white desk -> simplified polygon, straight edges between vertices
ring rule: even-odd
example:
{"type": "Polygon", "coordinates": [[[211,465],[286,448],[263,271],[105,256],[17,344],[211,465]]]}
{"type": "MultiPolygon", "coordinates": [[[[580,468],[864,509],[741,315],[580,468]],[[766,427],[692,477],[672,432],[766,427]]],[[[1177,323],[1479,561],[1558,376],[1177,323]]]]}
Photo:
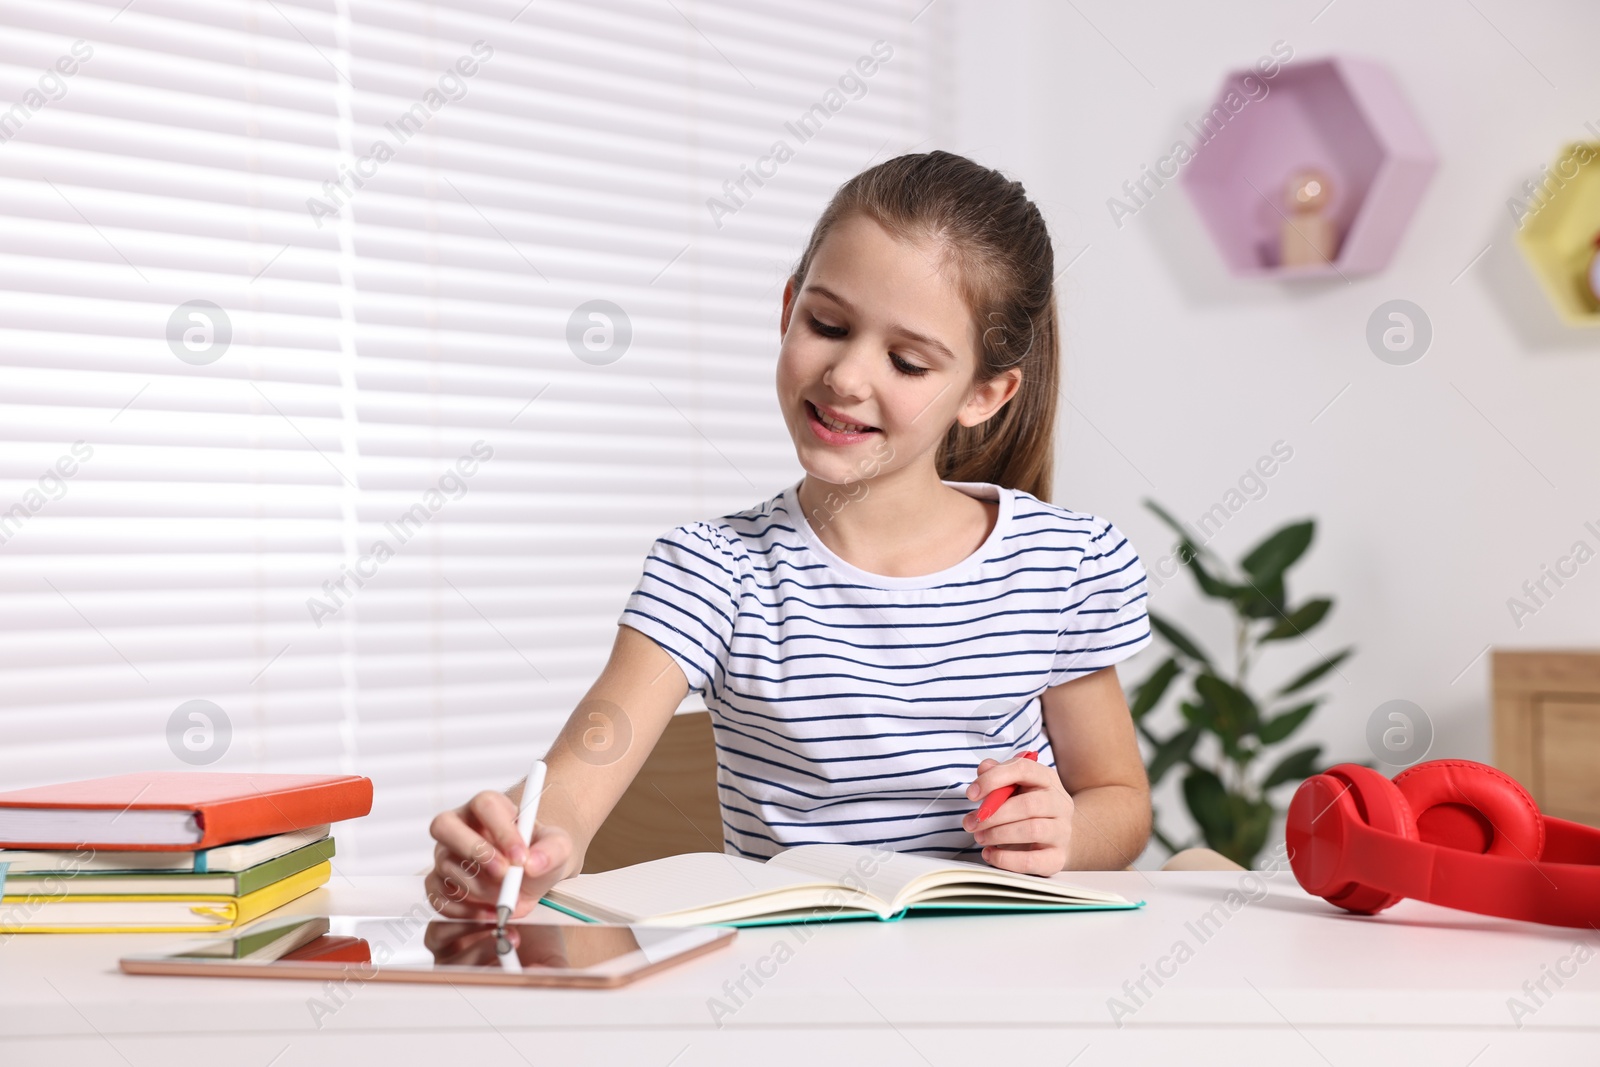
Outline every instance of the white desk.
{"type": "MultiPolygon", "coordinates": [[[[1186,1063],[1236,1066],[1245,1063],[1479,1067],[1600,1062],[1600,933],[1584,931],[1594,954],[1568,963],[1578,932],[1471,916],[1408,901],[1376,918],[1351,917],[1303,893],[1286,870],[1257,883],[1234,873],[1080,872],[1074,878],[1149,902],[1136,911],[819,924],[803,943],[795,926],[742,929],[732,946],[616,991],[545,990],[355,983],[336,1013],[316,1021],[309,1001],[325,990],[310,982],[124,975],[118,957],[184,939],[173,935],[16,935],[0,944],[0,1063],[146,1065],[207,1062],[249,1067],[368,1063],[690,1065],[711,1063],[932,1065],[1186,1063]],[[1507,1003],[1557,965],[1572,975],[1517,1026],[1507,1003]],[[723,985],[757,970],[770,974],[738,1004],[723,985]],[[1149,995],[1136,1003],[1123,984],[1143,978],[1149,995]],[[717,1026],[710,1006],[715,997],[735,1010],[717,1026]],[[1132,1012],[1113,1020],[1112,996],[1132,1012]]],[[[336,877],[331,884],[275,913],[399,914],[423,901],[421,879],[336,877]]],[[[556,923],[577,921],[542,908],[556,923]]]]}

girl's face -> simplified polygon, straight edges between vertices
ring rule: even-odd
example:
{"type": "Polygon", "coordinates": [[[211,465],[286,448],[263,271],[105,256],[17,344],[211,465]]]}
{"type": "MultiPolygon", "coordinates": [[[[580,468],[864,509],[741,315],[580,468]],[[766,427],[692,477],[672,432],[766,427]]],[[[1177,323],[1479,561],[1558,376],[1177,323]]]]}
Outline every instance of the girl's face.
{"type": "Polygon", "coordinates": [[[937,449],[953,422],[974,426],[992,416],[1016,391],[1021,371],[1013,367],[985,385],[974,387],[978,336],[971,313],[928,244],[902,242],[866,216],[852,215],[834,226],[816,252],[803,288],[797,294],[792,280],[786,284],[780,328],[782,339],[776,378],[778,399],[801,464],[809,476],[828,484],[848,484],[923,462],[932,472],[937,449]],[[854,424],[844,431],[833,428],[842,423],[854,424]]]}

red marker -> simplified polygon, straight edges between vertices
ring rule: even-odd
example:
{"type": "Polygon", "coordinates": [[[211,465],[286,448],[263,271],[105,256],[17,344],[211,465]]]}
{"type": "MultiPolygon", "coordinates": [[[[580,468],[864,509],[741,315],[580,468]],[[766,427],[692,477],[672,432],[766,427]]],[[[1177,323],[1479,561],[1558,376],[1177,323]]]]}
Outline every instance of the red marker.
{"type": "MultiPolygon", "coordinates": [[[[977,813],[977,818],[980,822],[989,819],[1001,805],[1014,794],[1017,785],[1013,783],[998,787],[989,793],[982,803],[977,813]]],[[[1020,758],[1037,761],[1038,753],[1034,751],[1026,751],[1021,754],[1020,758]]]]}

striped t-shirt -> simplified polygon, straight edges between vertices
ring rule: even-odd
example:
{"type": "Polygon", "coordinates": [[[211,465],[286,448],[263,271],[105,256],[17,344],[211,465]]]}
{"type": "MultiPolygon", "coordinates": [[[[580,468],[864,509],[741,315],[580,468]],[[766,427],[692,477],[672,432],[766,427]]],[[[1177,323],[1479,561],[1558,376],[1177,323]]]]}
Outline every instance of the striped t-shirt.
{"type": "Polygon", "coordinates": [[[1041,766],[1057,766],[1041,717],[1040,692],[1123,660],[1150,644],[1145,571],[1130,541],[1108,520],[1041,501],[1029,493],[984,482],[944,482],[970,496],[999,502],[995,527],[975,554],[942,571],[913,577],[887,577],[855,568],[823,545],[796,503],[797,483],[760,505],[710,521],[679,525],[655,541],[619,621],[649,635],[673,657],[712,713],[725,852],[765,859],[790,846],[814,843],[880,844],[892,850],[975,860],[980,849],[959,821],[977,805],[964,796],[980,761],[1037,749],[1041,766]]]}

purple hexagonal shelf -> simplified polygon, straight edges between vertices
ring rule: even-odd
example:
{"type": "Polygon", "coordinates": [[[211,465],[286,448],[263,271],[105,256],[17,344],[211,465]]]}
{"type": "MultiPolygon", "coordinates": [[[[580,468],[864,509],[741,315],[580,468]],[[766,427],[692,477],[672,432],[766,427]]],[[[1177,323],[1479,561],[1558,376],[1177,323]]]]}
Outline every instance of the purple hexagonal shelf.
{"type": "Polygon", "coordinates": [[[1387,69],[1374,61],[1339,56],[1286,64],[1269,80],[1252,68],[1229,73],[1206,120],[1190,128],[1207,136],[1183,171],[1182,182],[1234,275],[1308,277],[1372,273],[1390,261],[1437,165],[1437,157],[1422,128],[1387,69]],[[1325,172],[1332,190],[1325,212],[1339,237],[1333,260],[1304,266],[1280,266],[1279,237],[1286,212],[1282,192],[1291,175],[1307,167],[1325,172]]]}

